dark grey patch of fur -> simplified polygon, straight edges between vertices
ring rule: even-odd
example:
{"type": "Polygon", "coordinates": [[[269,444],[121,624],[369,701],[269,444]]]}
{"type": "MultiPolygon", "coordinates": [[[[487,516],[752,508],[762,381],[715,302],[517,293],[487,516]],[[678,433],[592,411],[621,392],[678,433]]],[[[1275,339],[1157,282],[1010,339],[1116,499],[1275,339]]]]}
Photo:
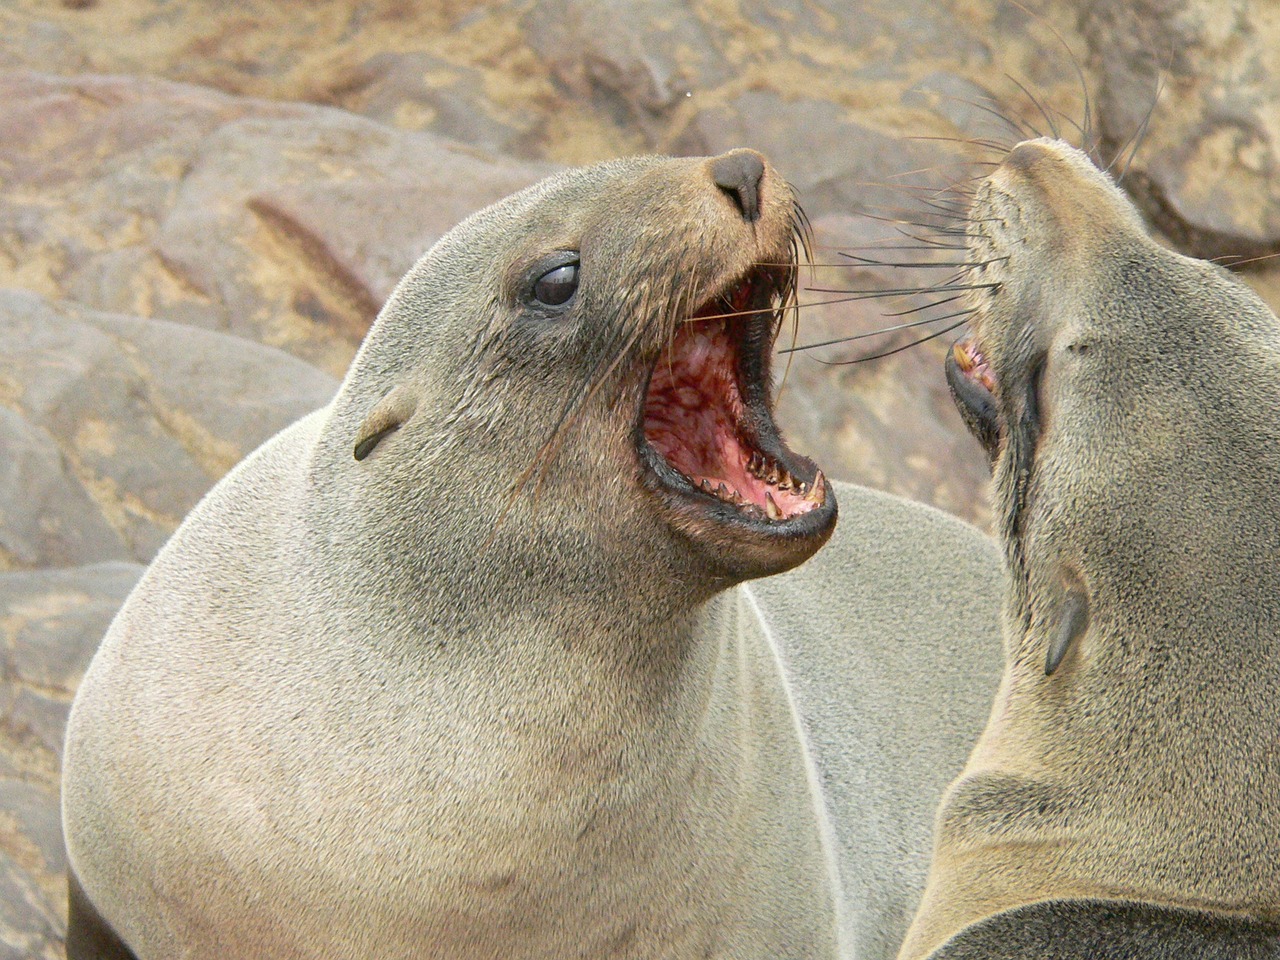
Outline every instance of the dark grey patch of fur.
{"type": "Polygon", "coordinates": [[[67,960],[139,960],[99,913],[82,888],[74,872],[68,869],[68,928],[65,947],[67,960]]]}
{"type": "Polygon", "coordinates": [[[1280,927],[1230,916],[1144,903],[1093,899],[1045,901],[998,913],[959,932],[931,955],[928,960],[1102,960],[1270,960],[1280,957],[1280,927]]]}

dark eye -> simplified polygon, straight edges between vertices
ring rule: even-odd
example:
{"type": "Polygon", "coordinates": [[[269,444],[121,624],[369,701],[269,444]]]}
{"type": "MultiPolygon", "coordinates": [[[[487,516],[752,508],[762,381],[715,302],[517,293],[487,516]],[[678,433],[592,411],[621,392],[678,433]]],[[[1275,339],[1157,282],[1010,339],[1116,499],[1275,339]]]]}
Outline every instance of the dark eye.
{"type": "Polygon", "coordinates": [[[553,306],[563,305],[571,299],[575,293],[578,285],[579,264],[569,263],[558,267],[541,276],[534,284],[534,297],[544,305],[553,306]]]}

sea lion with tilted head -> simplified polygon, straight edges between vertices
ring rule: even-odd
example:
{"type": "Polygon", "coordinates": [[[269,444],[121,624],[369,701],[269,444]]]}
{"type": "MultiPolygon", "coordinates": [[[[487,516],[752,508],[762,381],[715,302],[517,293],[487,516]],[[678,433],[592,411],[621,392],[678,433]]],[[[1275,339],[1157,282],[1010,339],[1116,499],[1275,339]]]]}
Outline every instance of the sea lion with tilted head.
{"type": "Polygon", "coordinates": [[[781,440],[771,416],[770,350],[795,273],[797,216],[791,191],[757,153],[739,150],[713,159],[633,158],[560,174],[475,215],[444,237],[405,277],[379,316],[333,403],[270,440],[215,487],[161,552],[113,623],[72,707],[64,768],[64,819],[72,877],[71,957],[270,958],[835,957],[849,945],[898,938],[924,879],[928,814],[979,728],[996,674],[996,553],[984,536],[949,517],[874,492],[841,486],[846,530],[816,564],[783,578],[743,583],[800,565],[833,536],[836,488],[781,440]],[[913,727],[900,714],[919,707],[930,714],[913,727]]]}
{"type": "Polygon", "coordinates": [[[1130,202],[1085,155],[1056,140],[1035,140],[1018,145],[979,188],[971,211],[968,247],[991,291],[978,295],[970,339],[954,347],[946,372],[963,413],[994,459],[994,502],[1010,574],[1004,621],[1007,666],[987,729],[939,809],[935,854],[923,903],[900,955],[903,960],[978,958],[1255,958],[1280,956],[1280,457],[1280,320],[1244,284],[1216,265],[1186,258],[1153,242],[1130,202]]]}

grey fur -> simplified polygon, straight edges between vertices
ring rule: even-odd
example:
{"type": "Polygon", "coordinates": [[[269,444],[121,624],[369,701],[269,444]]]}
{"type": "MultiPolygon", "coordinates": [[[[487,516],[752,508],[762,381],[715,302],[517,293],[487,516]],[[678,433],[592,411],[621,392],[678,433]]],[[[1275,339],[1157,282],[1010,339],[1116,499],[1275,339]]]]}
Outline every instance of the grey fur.
{"type": "MultiPolygon", "coordinates": [[[[988,727],[942,805],[928,889],[900,957],[921,958],[966,927],[1043,900],[1120,900],[1264,923],[1280,917],[1280,756],[1275,745],[1280,716],[1280,470],[1280,321],[1244,284],[1214,265],[1182,257],[1150,240],[1127,198],[1081,154],[1056,140],[1021,144],[979,189],[972,217],[971,254],[993,262],[984,278],[1002,283],[974,318],[973,334],[998,383],[1003,442],[995,468],[996,507],[1011,577],[1005,612],[1006,670],[988,727]],[[1046,677],[1044,653],[1061,629],[1064,583],[1088,595],[1088,624],[1056,671],[1046,677]]],[[[1199,956],[1191,941],[1150,942],[1132,957],[1199,956]]],[[[1009,949],[982,956],[1041,956],[1009,949]]]]}
{"type": "Polygon", "coordinates": [[[717,549],[678,533],[639,482],[631,433],[646,366],[629,358],[582,404],[555,450],[543,446],[593,362],[634,331],[636,356],[654,356],[670,334],[661,324],[785,242],[791,197],[771,172],[750,227],[707,174],[707,161],[639,158],[561,174],[463,222],[417,264],[383,310],[334,402],[275,437],[228,475],[193,512],[147,572],[107,634],[72,708],[65,759],[64,816],[70,863],[95,907],[139,958],[271,958],[830,957],[866,943],[881,957],[900,934],[923,881],[927,815],[979,727],[996,673],[998,562],[988,538],[940,513],[857,488],[839,487],[845,526],[816,564],[744,587],[735,582],[799,562],[817,543],[786,553],[717,549]],[[549,252],[582,250],[578,313],[537,316],[512,308],[515,292],[549,252]]]}

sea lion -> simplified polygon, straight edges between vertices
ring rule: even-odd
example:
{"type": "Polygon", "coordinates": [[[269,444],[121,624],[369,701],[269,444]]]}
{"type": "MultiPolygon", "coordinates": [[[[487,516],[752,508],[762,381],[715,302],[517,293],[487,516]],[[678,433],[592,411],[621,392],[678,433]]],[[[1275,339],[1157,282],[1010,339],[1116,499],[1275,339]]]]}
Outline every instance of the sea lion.
{"type": "Polygon", "coordinates": [[[968,248],[979,279],[993,285],[974,295],[971,338],[954,346],[946,372],[961,411],[994,460],[993,499],[1010,578],[1003,619],[1007,664],[987,728],[939,809],[934,857],[923,902],[899,956],[904,960],[982,957],[1280,957],[1280,657],[1280,321],[1248,287],[1215,264],[1186,258],[1155,243],[1126,196],[1082,153],[1057,140],[1037,139],[1017,145],[977,190],[969,217],[968,248]]]}
{"type": "Polygon", "coordinates": [[[927,829],[898,819],[936,800],[980,726],[995,661],[997,555],[984,537],[959,522],[874,492],[849,487],[850,531],[817,580],[742,582],[796,567],[833,535],[836,488],[780,439],[771,414],[770,350],[795,273],[797,214],[790,188],[757,153],[736,151],[711,159],[634,158],[562,173],[473,216],[445,236],[406,276],[381,312],[333,402],[270,440],[216,486],[163,549],[113,623],[74,702],[65,745],[64,816],[72,884],[71,957],[216,958],[835,957],[853,940],[899,934],[923,879],[927,829]],[[851,670],[892,659],[905,690],[885,685],[884,730],[841,685],[851,670]],[[939,703],[952,685],[977,691],[960,706],[935,710],[919,731],[899,722],[894,701],[939,703]],[[789,687],[781,662],[834,664],[828,675],[789,687]],[[909,863],[872,900],[858,886],[892,874],[904,853],[909,863]]]}

